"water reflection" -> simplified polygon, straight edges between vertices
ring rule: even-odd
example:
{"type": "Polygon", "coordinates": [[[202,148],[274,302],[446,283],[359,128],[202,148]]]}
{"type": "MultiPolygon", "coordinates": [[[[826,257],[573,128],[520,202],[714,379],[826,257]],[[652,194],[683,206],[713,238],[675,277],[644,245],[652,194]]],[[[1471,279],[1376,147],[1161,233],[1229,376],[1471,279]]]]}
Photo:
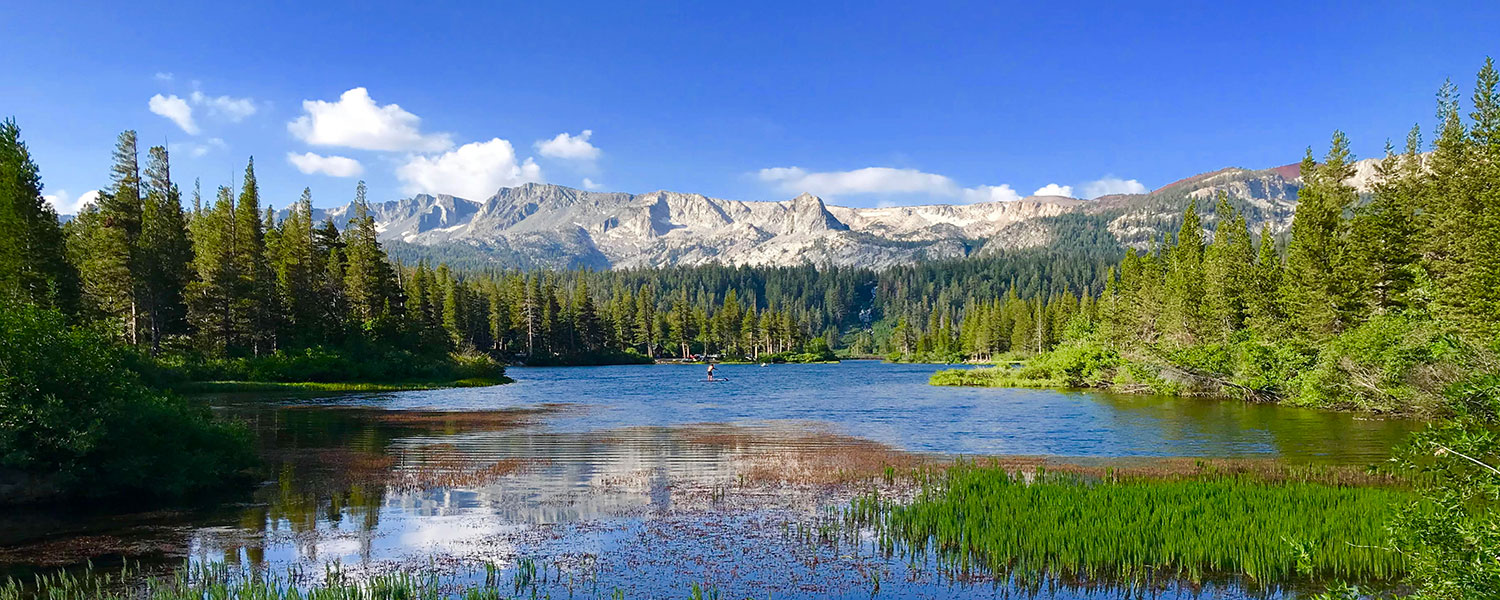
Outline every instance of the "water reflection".
{"type": "MultiPolygon", "coordinates": [[[[41,511],[0,517],[0,561],[12,574],[29,565],[73,563],[112,555],[170,565],[186,560],[275,568],[331,562],[377,571],[429,564],[509,563],[522,556],[541,556],[610,573],[641,596],[664,596],[664,585],[724,578],[729,570],[746,594],[868,596],[866,570],[887,569],[885,589],[922,597],[966,596],[947,582],[863,555],[819,555],[820,550],[787,546],[776,525],[845,501],[836,495],[792,496],[792,488],[775,488],[747,506],[725,506],[717,490],[748,481],[836,483],[840,473],[921,459],[949,460],[952,455],[1281,458],[1298,462],[1362,464],[1381,460],[1416,423],[1236,402],[1029,390],[933,388],[925,383],[934,366],[850,363],[842,365],[725,366],[730,383],[705,385],[697,368],[653,366],[513,370],[520,383],[492,388],[327,396],[226,396],[213,399],[217,411],[250,424],[268,466],[268,480],[237,503],[184,513],[79,516],[75,511],[41,511]]],[[[1241,597],[1233,587],[1215,590],[1208,597],[1241,597]]],[[[1089,592],[1059,590],[1056,597],[1092,597],[1089,592]]]]}

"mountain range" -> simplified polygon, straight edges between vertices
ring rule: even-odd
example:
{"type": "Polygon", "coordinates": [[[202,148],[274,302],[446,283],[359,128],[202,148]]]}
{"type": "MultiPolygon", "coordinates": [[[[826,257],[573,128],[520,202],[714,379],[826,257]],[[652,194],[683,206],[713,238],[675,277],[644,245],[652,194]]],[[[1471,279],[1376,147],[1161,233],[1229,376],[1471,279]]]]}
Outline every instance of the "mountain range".
{"type": "MultiPolygon", "coordinates": [[[[1176,228],[1185,205],[1196,199],[1209,224],[1215,196],[1224,191],[1257,232],[1264,224],[1277,234],[1289,229],[1301,183],[1296,164],[1261,170],[1228,168],[1180,180],[1145,194],[1112,195],[1090,200],[1038,195],[1017,201],[866,208],[835,206],[807,193],[785,201],[744,201],[719,199],[697,194],[662,191],[639,194],[594,192],[541,183],[504,188],[483,201],[427,194],[371,205],[380,239],[401,258],[429,258],[506,267],[618,269],[710,264],[787,266],[804,264],[875,268],[1041,247],[1065,250],[1089,244],[1144,247],[1176,228]]],[[[1367,192],[1375,180],[1375,158],[1359,161],[1350,185],[1367,192]]],[[[351,213],[353,204],[315,211],[314,219],[332,218],[341,227],[351,213]]]]}

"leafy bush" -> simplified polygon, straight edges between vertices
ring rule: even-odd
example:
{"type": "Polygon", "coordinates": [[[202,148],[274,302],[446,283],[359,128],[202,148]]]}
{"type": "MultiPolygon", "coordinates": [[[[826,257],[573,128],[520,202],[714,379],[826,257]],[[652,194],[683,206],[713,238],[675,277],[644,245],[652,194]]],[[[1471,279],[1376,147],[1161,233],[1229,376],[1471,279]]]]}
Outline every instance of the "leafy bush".
{"type": "MultiPolygon", "coordinates": [[[[1438,510],[1407,510],[1398,512],[1392,527],[1394,545],[1407,557],[1411,565],[1411,582],[1418,590],[1411,598],[1423,600],[1452,600],[1500,597],[1500,561],[1495,560],[1500,544],[1500,469],[1500,436],[1493,424],[1468,419],[1435,426],[1418,434],[1397,454],[1396,461],[1409,472],[1423,498],[1418,504],[1433,504],[1438,510]]],[[[1489,404],[1500,402],[1500,396],[1488,400],[1489,404]]]]}
{"type": "Polygon", "coordinates": [[[1233,381],[1237,384],[1261,393],[1283,396],[1292,391],[1289,387],[1299,373],[1310,366],[1316,358],[1316,353],[1302,345],[1287,342],[1277,343],[1251,337],[1235,344],[1233,348],[1234,373],[1233,381]]]}
{"type": "Polygon", "coordinates": [[[1092,340],[1079,340],[1066,343],[1051,352],[1035,355],[1017,368],[1001,367],[977,369],[959,369],[940,371],[930,378],[929,383],[933,385],[1046,388],[1073,388],[1109,386],[1119,368],[1125,363],[1114,349],[1092,340]]]}
{"type": "Polygon", "coordinates": [[[33,494],[37,486],[56,488],[47,490],[88,497],[109,496],[174,499],[217,488],[252,465],[254,459],[246,429],[213,421],[205,405],[149,388],[129,366],[132,356],[99,330],[69,326],[61,313],[24,303],[0,302],[0,466],[23,475],[18,495],[33,494]]]}
{"type": "Polygon", "coordinates": [[[1313,406],[1348,408],[1386,412],[1401,411],[1436,412],[1441,407],[1443,391],[1459,377],[1459,359],[1473,352],[1461,345],[1457,338],[1441,330],[1431,321],[1411,319],[1400,315],[1380,315],[1328,341],[1318,353],[1316,363],[1297,378],[1295,392],[1288,395],[1290,403],[1313,406]]]}
{"type": "Polygon", "coordinates": [[[1110,383],[1115,371],[1123,362],[1118,353],[1112,348],[1093,340],[1080,340],[1063,344],[1050,353],[1039,355],[1022,368],[1021,376],[1038,375],[1040,379],[1055,379],[1063,381],[1067,387],[1093,387],[1110,383]]]}

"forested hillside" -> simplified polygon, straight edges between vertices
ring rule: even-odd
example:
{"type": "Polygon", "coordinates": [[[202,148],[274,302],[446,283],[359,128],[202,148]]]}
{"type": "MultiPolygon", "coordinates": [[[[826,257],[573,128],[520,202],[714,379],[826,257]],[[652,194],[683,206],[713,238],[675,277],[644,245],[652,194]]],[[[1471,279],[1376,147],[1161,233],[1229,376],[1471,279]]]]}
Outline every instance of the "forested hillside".
{"type": "MultiPolygon", "coordinates": [[[[1389,148],[1376,167],[1380,177],[1369,194],[1361,194],[1348,183],[1356,166],[1346,137],[1336,131],[1326,155],[1316,161],[1310,148],[1300,166],[1302,186],[1284,249],[1267,225],[1256,234],[1247,227],[1246,210],[1220,195],[1214,205],[1215,222],[1208,228],[1194,199],[1182,214],[1179,231],[1140,253],[1133,248],[1108,274],[1101,296],[1059,302],[1081,307],[1063,330],[1056,349],[1031,359],[1018,369],[944,373],[934,382],[959,384],[1093,386],[1178,393],[1234,394],[1254,399],[1380,411],[1439,413],[1496,409],[1466,405],[1500,384],[1500,155],[1500,99],[1495,68],[1488,61],[1479,76],[1467,120],[1451,83],[1441,89],[1433,144],[1424,147],[1419,127],[1409,131],[1402,152],[1389,148]]],[[[961,318],[958,339],[987,341],[966,346],[969,356],[983,356],[995,346],[986,324],[961,318]]]]}

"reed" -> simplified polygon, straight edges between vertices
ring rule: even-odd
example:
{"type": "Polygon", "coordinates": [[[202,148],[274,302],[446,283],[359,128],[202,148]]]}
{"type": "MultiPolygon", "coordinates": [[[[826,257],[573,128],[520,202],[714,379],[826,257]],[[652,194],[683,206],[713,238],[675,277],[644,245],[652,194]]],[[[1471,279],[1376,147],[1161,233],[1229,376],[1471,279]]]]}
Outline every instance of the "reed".
{"type": "Polygon", "coordinates": [[[1003,468],[960,462],[925,486],[911,503],[900,504],[872,495],[855,500],[844,516],[845,523],[875,528],[881,549],[920,560],[933,555],[943,568],[959,573],[982,573],[1021,581],[1064,580],[1158,581],[1171,578],[1200,582],[1206,578],[1245,577],[1260,584],[1278,585],[1296,581],[1391,581],[1403,575],[1407,566],[1401,554],[1388,548],[1386,525],[1395,512],[1412,506],[1410,493],[1389,488],[1338,486],[1302,481],[1269,482],[1252,476],[1234,475],[1159,479],[1107,477],[1095,479],[1038,471],[1013,473],[1003,468]]]}
{"type": "MultiPolygon", "coordinates": [[[[355,580],[346,575],[337,564],[327,565],[322,583],[306,582],[307,576],[296,568],[289,568],[284,574],[276,575],[261,571],[232,568],[220,563],[185,566],[166,576],[151,576],[126,567],[116,572],[97,572],[90,568],[79,574],[60,572],[38,576],[29,582],[10,579],[0,582],[0,600],[204,600],[211,599],[278,600],[495,600],[514,597],[498,584],[498,568],[489,565],[484,583],[472,583],[401,572],[355,580]]],[[[518,576],[515,598],[523,597],[518,576]]]]}
{"type": "MultiPolygon", "coordinates": [[[[92,566],[77,574],[62,571],[23,581],[12,579],[0,580],[0,600],[485,600],[553,598],[545,586],[565,584],[561,565],[547,566],[527,557],[508,569],[489,563],[469,577],[421,575],[403,571],[360,579],[349,576],[338,563],[327,563],[320,583],[299,567],[293,566],[278,574],[217,563],[186,565],[165,576],[155,576],[127,567],[111,572],[95,571],[92,566]],[[504,585],[503,573],[511,572],[511,585],[504,585]]],[[[625,592],[619,588],[601,592],[596,576],[585,575],[584,580],[576,580],[570,572],[565,587],[567,598],[625,600],[625,592]],[[575,584],[589,584],[593,586],[575,589],[575,584]]],[[[685,592],[691,600],[719,600],[719,590],[705,584],[693,583],[685,592]]]]}

